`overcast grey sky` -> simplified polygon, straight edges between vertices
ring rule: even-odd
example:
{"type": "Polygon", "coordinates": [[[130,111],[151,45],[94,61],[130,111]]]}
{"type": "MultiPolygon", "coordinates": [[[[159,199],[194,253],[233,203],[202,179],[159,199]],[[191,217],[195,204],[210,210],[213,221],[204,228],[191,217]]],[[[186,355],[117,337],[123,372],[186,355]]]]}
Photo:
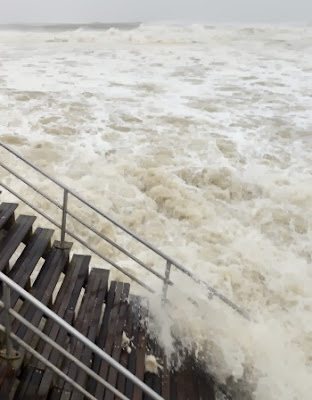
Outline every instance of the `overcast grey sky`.
{"type": "Polygon", "coordinates": [[[0,23],[29,22],[90,22],[151,21],[168,20],[177,21],[212,22],[312,22],[312,0],[0,0],[0,23]]]}

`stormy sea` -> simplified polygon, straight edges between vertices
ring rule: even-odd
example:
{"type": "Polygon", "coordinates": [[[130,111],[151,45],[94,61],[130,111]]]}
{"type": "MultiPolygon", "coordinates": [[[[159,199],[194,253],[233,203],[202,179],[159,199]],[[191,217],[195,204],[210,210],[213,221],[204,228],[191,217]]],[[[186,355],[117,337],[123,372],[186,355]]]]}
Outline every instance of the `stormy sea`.
{"type": "MultiPolygon", "coordinates": [[[[167,292],[172,306],[165,311],[151,295],[151,309],[154,314],[154,328],[169,357],[175,352],[173,334],[187,348],[193,348],[202,365],[222,384],[230,386],[237,399],[270,400],[310,400],[312,389],[312,110],[312,28],[303,26],[254,26],[159,24],[91,24],[73,25],[0,26],[0,140],[55,177],[112,217],[169,255],[239,306],[250,316],[246,319],[173,268],[171,279],[177,284],[167,292]],[[191,296],[198,306],[186,301],[191,296]]],[[[164,273],[166,263],[95,214],[89,213],[73,199],[71,209],[160,273],[164,273]]],[[[159,280],[108,245],[94,237],[73,221],[69,221],[73,228],[105,254],[160,293],[161,287],[159,280]]],[[[1,150],[0,158],[51,196],[63,201],[59,188],[1,150]]],[[[61,215],[51,205],[1,168],[0,179],[52,215],[61,215]]],[[[92,265],[107,268],[105,263],[95,257],[92,265]]],[[[119,272],[111,271],[116,279],[127,279],[119,272]]],[[[141,294],[141,288],[134,286],[134,290],[141,294]]]]}

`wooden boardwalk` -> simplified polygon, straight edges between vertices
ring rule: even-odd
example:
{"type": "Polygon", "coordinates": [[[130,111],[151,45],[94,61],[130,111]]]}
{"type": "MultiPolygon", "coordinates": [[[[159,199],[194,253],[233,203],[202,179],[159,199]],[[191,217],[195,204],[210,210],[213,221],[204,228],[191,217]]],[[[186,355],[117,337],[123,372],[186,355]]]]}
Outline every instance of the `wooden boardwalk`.
{"type": "MultiPolygon", "coordinates": [[[[17,204],[3,203],[0,206],[0,271],[4,272],[13,280],[96,344],[167,400],[215,400],[213,382],[189,360],[179,371],[168,370],[162,349],[147,336],[148,311],[142,305],[141,299],[130,295],[130,284],[121,282],[109,281],[109,271],[90,267],[91,257],[84,255],[70,254],[71,248],[70,243],[66,250],[58,248],[52,241],[53,230],[41,228],[32,229],[36,217],[23,215],[15,216],[17,204]],[[159,363],[165,367],[156,374],[145,371],[145,356],[151,353],[156,356],[159,363]],[[123,334],[132,339],[131,350],[123,345],[123,334]],[[20,250],[20,244],[24,242],[24,249],[20,250]]],[[[84,399],[81,394],[57,376],[40,361],[19,349],[21,357],[11,365],[4,358],[0,358],[0,399],[28,399],[73,400],[84,399]]],[[[128,397],[134,400],[147,400],[150,398],[113,368],[99,358],[57,324],[46,317],[43,313],[11,291],[11,307],[55,341],[128,397]]],[[[113,400],[115,396],[88,376],[75,365],[17,321],[13,321],[12,331],[76,382],[85,388],[98,399],[113,400]]],[[[0,324],[4,325],[4,312],[0,310],[0,324]]],[[[0,290],[0,297],[3,298],[3,288],[1,283],[0,290]]]]}

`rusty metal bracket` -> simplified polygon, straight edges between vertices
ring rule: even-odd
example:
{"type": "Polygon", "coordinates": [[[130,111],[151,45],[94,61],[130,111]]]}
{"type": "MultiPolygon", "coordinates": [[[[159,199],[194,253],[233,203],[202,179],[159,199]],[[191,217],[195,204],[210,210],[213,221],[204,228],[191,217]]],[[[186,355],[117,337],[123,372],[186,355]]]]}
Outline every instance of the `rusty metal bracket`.
{"type": "Polygon", "coordinates": [[[0,357],[4,359],[9,361],[14,360],[20,359],[21,355],[18,351],[13,350],[10,355],[7,350],[7,349],[3,348],[5,349],[0,350],[0,357]]]}

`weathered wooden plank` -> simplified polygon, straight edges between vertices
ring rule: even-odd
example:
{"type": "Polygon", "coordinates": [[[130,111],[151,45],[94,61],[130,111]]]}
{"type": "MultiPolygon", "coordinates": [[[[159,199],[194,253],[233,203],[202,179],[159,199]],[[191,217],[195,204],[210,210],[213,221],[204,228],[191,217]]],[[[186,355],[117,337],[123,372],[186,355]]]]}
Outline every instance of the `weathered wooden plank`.
{"type": "MultiPolygon", "coordinates": [[[[136,352],[136,364],[135,375],[142,381],[144,380],[145,368],[145,356],[147,352],[146,349],[147,340],[146,325],[147,312],[146,308],[141,305],[141,311],[139,315],[140,320],[139,333],[138,342],[136,352]]],[[[133,392],[133,400],[140,400],[143,398],[143,394],[142,390],[135,385],[133,392]]]]}
{"type": "MultiPolygon", "coordinates": [[[[146,372],[144,376],[144,382],[153,389],[156,393],[161,394],[162,394],[162,384],[164,376],[160,367],[157,372],[158,373],[154,373],[146,372]]],[[[149,354],[154,355],[158,363],[160,361],[160,365],[164,367],[165,364],[163,352],[162,350],[155,339],[148,338],[148,342],[147,347],[149,354]]],[[[148,395],[144,394],[143,398],[145,399],[143,400],[148,400],[152,399],[148,395]]]]}
{"type": "Polygon", "coordinates": [[[199,400],[209,400],[208,394],[207,391],[206,385],[202,378],[197,376],[196,378],[197,378],[198,397],[199,400]]]}
{"type": "Polygon", "coordinates": [[[51,390],[51,391],[49,395],[49,400],[60,400],[62,394],[62,390],[60,388],[54,387],[51,390]]]}
{"type": "Polygon", "coordinates": [[[12,398],[16,390],[16,382],[18,382],[16,376],[16,371],[14,370],[9,370],[2,383],[1,382],[0,391],[0,400],[3,399],[8,399],[12,398]]]}
{"type": "MultiPolygon", "coordinates": [[[[140,323],[139,317],[141,310],[141,305],[139,300],[136,296],[131,296],[130,300],[130,304],[132,315],[132,321],[133,325],[132,329],[133,345],[133,349],[129,357],[128,364],[128,369],[132,374],[136,374],[136,349],[138,344],[139,334],[139,321],[140,323]]],[[[128,398],[132,399],[134,387],[134,384],[128,379],[126,379],[125,388],[125,394],[128,398]]]]}
{"type": "MultiPolygon", "coordinates": [[[[93,269],[90,274],[87,286],[79,312],[74,324],[75,328],[84,335],[94,341],[97,331],[103,304],[106,291],[108,276],[108,272],[101,269],[93,269]]],[[[75,338],[71,338],[69,350],[77,359],[82,359],[84,354],[84,349],[88,355],[89,354],[82,343],[75,338]]],[[[71,378],[75,380],[78,371],[75,364],[66,359],[63,365],[63,371],[71,378]]],[[[60,398],[65,398],[68,392],[72,392],[72,387],[59,378],[57,385],[58,388],[64,390],[60,398]]]]}
{"type": "MultiPolygon", "coordinates": [[[[90,260],[90,256],[74,255],[67,270],[65,277],[52,309],[68,323],[72,323],[76,304],[81,290],[87,278],[90,260]]],[[[53,340],[60,345],[64,346],[67,336],[67,332],[56,323],[48,319],[43,331],[53,340]]],[[[61,364],[62,356],[48,344],[44,341],[40,341],[37,347],[37,351],[41,354],[53,364],[59,367],[61,364]]],[[[36,365],[45,370],[38,390],[38,398],[45,398],[48,394],[54,375],[52,371],[48,369],[39,361],[36,365]]]]}
{"type": "Polygon", "coordinates": [[[22,373],[20,379],[20,384],[17,389],[14,398],[14,400],[22,400],[25,398],[25,394],[28,387],[30,383],[32,376],[34,368],[30,367],[32,368],[24,368],[22,371],[22,373]]]}
{"type": "MultiPolygon", "coordinates": [[[[30,276],[34,269],[38,261],[46,249],[48,248],[53,231],[41,228],[37,228],[30,242],[25,248],[21,255],[16,262],[13,267],[9,272],[8,276],[12,279],[22,287],[25,288],[26,285],[30,278],[30,276]]],[[[13,309],[16,303],[19,298],[19,294],[12,290],[11,291],[11,306],[13,309]]],[[[3,288],[1,284],[0,289],[0,297],[2,297],[3,292],[3,288]]],[[[0,310],[0,321],[3,317],[3,310],[0,310]]]]}
{"type": "Polygon", "coordinates": [[[172,371],[170,375],[170,400],[179,400],[177,396],[177,379],[176,372],[174,371],[172,371]]]}
{"type": "Polygon", "coordinates": [[[24,393],[22,398],[21,399],[25,400],[29,400],[38,399],[37,395],[37,391],[41,381],[43,374],[44,371],[40,369],[30,367],[32,370],[31,378],[27,387],[27,389],[24,393]]]}
{"type": "Polygon", "coordinates": [[[185,390],[185,382],[184,371],[178,371],[176,374],[176,381],[177,399],[180,400],[187,400],[187,396],[185,390]]]}
{"type": "Polygon", "coordinates": [[[11,257],[14,253],[20,244],[28,238],[31,232],[33,223],[37,217],[32,216],[20,215],[15,222],[8,231],[5,237],[1,240],[0,245],[0,268],[1,272],[4,268],[6,268],[11,257]]]}
{"type": "Polygon", "coordinates": [[[204,373],[202,372],[196,371],[196,372],[198,383],[199,398],[201,398],[204,400],[215,400],[215,392],[214,383],[212,379],[204,373]]]}
{"type": "Polygon", "coordinates": [[[3,360],[2,361],[0,367],[0,399],[5,399],[9,398],[9,395],[11,388],[16,376],[16,372],[7,361],[3,360]]]}
{"type": "MultiPolygon", "coordinates": [[[[116,329],[114,343],[112,353],[112,357],[119,363],[122,350],[122,337],[124,326],[125,326],[127,309],[130,285],[126,283],[123,286],[123,290],[121,296],[121,300],[118,318],[117,328],[116,329]]],[[[116,387],[117,381],[117,377],[118,373],[115,368],[109,367],[108,371],[108,375],[107,381],[114,387],[116,387]]],[[[105,390],[105,400],[114,400],[114,395],[110,390],[105,390]]]]}
{"type": "Polygon", "coordinates": [[[165,400],[169,400],[170,398],[170,372],[166,364],[166,358],[164,358],[164,369],[162,375],[162,390],[161,394],[162,396],[165,400]]]}
{"type": "MultiPolygon", "coordinates": [[[[106,341],[108,330],[110,315],[114,302],[115,294],[117,283],[115,281],[111,283],[109,291],[106,300],[105,309],[102,322],[100,329],[99,334],[96,340],[96,343],[100,348],[104,348],[106,341]]],[[[95,355],[92,364],[92,370],[98,374],[100,370],[101,364],[101,358],[95,355]]],[[[97,382],[92,379],[90,379],[88,386],[88,391],[94,395],[95,393],[97,382]]]]}
{"type": "Polygon", "coordinates": [[[8,230],[10,227],[14,222],[15,221],[14,212],[18,206],[18,204],[14,203],[1,203],[0,206],[0,230],[3,229],[8,230]]]}
{"type": "MultiPolygon", "coordinates": [[[[50,241],[53,234],[53,230],[37,228],[31,239],[29,243],[25,248],[20,256],[10,271],[7,275],[22,287],[24,288],[29,283],[30,277],[35,267],[40,259],[44,254],[46,250],[50,248],[50,241]]],[[[11,306],[14,307],[20,295],[14,291],[11,291],[11,306]]],[[[0,289],[0,295],[2,295],[2,286],[0,289]]]]}
{"type": "MultiPolygon", "coordinates": [[[[92,315],[93,304],[96,298],[96,291],[98,287],[98,280],[92,269],[87,286],[78,315],[75,321],[74,326],[78,331],[84,335],[87,335],[88,329],[88,325],[90,324],[92,315]]],[[[70,342],[69,347],[69,351],[79,359],[82,351],[80,344],[77,339],[73,337],[70,342]]],[[[71,362],[66,359],[64,365],[63,369],[66,374],[69,371],[71,366],[71,362]]],[[[63,385],[59,386],[60,388],[66,383],[62,381],[63,385]]]]}
{"type": "Polygon", "coordinates": [[[160,363],[160,364],[162,368],[158,368],[158,373],[154,375],[153,389],[159,394],[163,393],[162,392],[162,383],[164,379],[165,363],[165,359],[163,351],[159,345],[156,340],[154,340],[155,346],[155,356],[160,363]]]}
{"type": "MultiPolygon", "coordinates": [[[[52,307],[52,310],[62,318],[64,318],[65,314],[73,316],[75,307],[79,297],[80,292],[87,278],[90,259],[90,256],[74,255],[73,256],[62,284],[52,307]]],[[[48,334],[51,339],[57,341],[58,334],[60,330],[60,325],[49,319],[44,328],[44,333],[48,334]]],[[[50,359],[50,355],[53,349],[49,344],[42,340],[38,343],[38,350],[46,359],[50,359]]],[[[40,368],[45,366],[40,363],[40,368]]],[[[68,322],[68,318],[66,318],[66,322],[68,322]]],[[[63,345],[63,343],[59,343],[57,344],[63,345]]]]}
{"type": "MultiPolygon", "coordinates": [[[[130,344],[129,345],[132,353],[131,341],[132,335],[133,320],[132,322],[133,316],[130,307],[129,302],[127,303],[126,318],[126,323],[124,329],[124,331],[127,336],[130,340],[130,344]]],[[[124,394],[125,392],[125,387],[126,379],[124,375],[120,373],[118,373],[117,384],[117,388],[120,392],[124,394]]],[[[127,368],[128,366],[129,354],[126,347],[122,352],[120,359],[120,363],[123,367],[127,368]]]]}
{"type": "MultiPolygon", "coordinates": [[[[49,303],[52,297],[53,292],[58,281],[61,273],[64,269],[66,264],[68,263],[69,253],[69,249],[63,250],[53,247],[46,259],[32,287],[32,295],[42,302],[45,306],[49,303]]],[[[43,313],[34,306],[25,301],[19,313],[36,327],[40,323],[43,313]]],[[[33,333],[17,321],[13,325],[13,331],[15,331],[17,335],[29,344],[33,336],[33,333]]]]}
{"type": "Polygon", "coordinates": [[[197,387],[196,377],[189,368],[189,365],[185,365],[181,370],[177,372],[177,395],[178,399],[185,400],[192,400],[199,397],[194,397],[195,395],[195,391],[197,387]]]}
{"type": "MultiPolygon", "coordinates": [[[[153,388],[153,384],[154,374],[150,372],[146,372],[144,375],[144,383],[150,387],[153,388]]],[[[152,399],[148,395],[144,394],[143,397],[144,400],[148,400],[152,399]]]]}
{"type": "MultiPolygon", "coordinates": [[[[32,294],[45,305],[49,303],[56,284],[68,260],[69,254],[69,249],[65,250],[57,249],[54,246],[49,253],[46,260],[41,269],[34,283],[32,290],[32,294]]],[[[27,379],[22,380],[16,393],[16,399],[32,398],[34,390],[38,388],[43,374],[41,369],[30,367],[26,370],[27,379]]],[[[25,302],[19,312],[21,315],[34,325],[38,326],[41,320],[43,313],[31,304],[25,302]]],[[[13,329],[19,337],[23,339],[27,343],[31,343],[31,340],[34,334],[24,326],[15,321],[13,324],[13,329]]]]}
{"type": "MultiPolygon", "coordinates": [[[[153,388],[154,378],[154,374],[148,371],[145,371],[144,377],[144,381],[149,387],[153,388]]],[[[147,342],[147,354],[154,354],[155,352],[155,341],[148,337],[147,342]]],[[[144,394],[143,397],[144,400],[150,400],[150,396],[144,394]]]]}
{"type": "Polygon", "coordinates": [[[62,392],[60,399],[63,400],[70,400],[72,396],[72,394],[73,394],[71,390],[66,390],[65,388],[62,392]]]}
{"type": "Polygon", "coordinates": [[[20,286],[24,286],[23,283],[23,278],[26,272],[30,276],[34,268],[42,256],[46,255],[48,249],[50,249],[50,244],[52,236],[54,231],[50,229],[37,228],[34,233],[29,243],[25,248],[11,269],[9,275],[9,277],[19,284],[20,286]]]}
{"type": "Polygon", "coordinates": [[[199,397],[199,389],[197,377],[197,370],[196,361],[191,357],[190,357],[187,362],[185,366],[186,368],[186,378],[187,376],[186,383],[186,390],[190,399],[190,397],[194,398],[194,396],[199,397]]]}
{"type": "MultiPolygon", "coordinates": [[[[118,282],[117,281],[115,294],[113,307],[110,314],[107,336],[104,349],[107,354],[112,355],[113,348],[116,332],[118,321],[118,317],[121,301],[121,297],[123,290],[124,283],[118,282]]],[[[99,374],[103,379],[107,380],[109,365],[107,362],[101,361],[101,364],[99,374]]],[[[100,399],[104,398],[105,388],[101,385],[96,385],[95,397],[100,399]]]]}
{"type": "MultiPolygon", "coordinates": [[[[87,276],[90,257],[88,256],[80,256],[74,255],[71,263],[53,306],[52,309],[62,317],[63,317],[65,312],[68,307],[73,309],[79,295],[82,286],[87,276]],[[72,303],[70,306],[70,298],[72,303]]],[[[32,362],[33,367],[37,367],[36,369],[32,368],[33,376],[37,370],[42,371],[42,378],[40,381],[36,380],[37,386],[35,387],[36,395],[40,398],[45,398],[48,394],[53,377],[53,373],[48,369],[48,380],[45,371],[45,365],[35,359],[32,362]]],[[[55,340],[60,329],[59,325],[50,320],[48,320],[44,328],[44,333],[48,334],[51,339],[55,340]]],[[[52,347],[44,341],[40,340],[37,346],[37,351],[47,359],[51,358],[52,347]]],[[[24,389],[25,393],[24,396],[29,396],[29,387],[28,389],[24,389]]],[[[54,361],[61,356],[55,354],[54,361]]],[[[19,385],[22,386],[23,382],[19,385]]]]}
{"type": "MultiPolygon", "coordinates": [[[[101,318],[102,309],[107,292],[108,284],[109,271],[105,270],[99,270],[100,273],[99,278],[101,281],[98,288],[97,293],[96,299],[94,303],[91,320],[87,336],[92,342],[95,342],[99,326],[100,316],[101,318]]],[[[76,373],[74,373],[73,367],[71,370],[71,377],[75,377],[76,382],[83,387],[86,387],[87,379],[87,375],[83,370],[78,370],[75,365],[76,373]]],[[[91,361],[92,352],[89,348],[84,346],[80,359],[83,363],[89,367],[91,367],[92,359],[91,361]]],[[[83,400],[83,395],[79,392],[75,390],[72,395],[71,400],[83,400]]]]}

